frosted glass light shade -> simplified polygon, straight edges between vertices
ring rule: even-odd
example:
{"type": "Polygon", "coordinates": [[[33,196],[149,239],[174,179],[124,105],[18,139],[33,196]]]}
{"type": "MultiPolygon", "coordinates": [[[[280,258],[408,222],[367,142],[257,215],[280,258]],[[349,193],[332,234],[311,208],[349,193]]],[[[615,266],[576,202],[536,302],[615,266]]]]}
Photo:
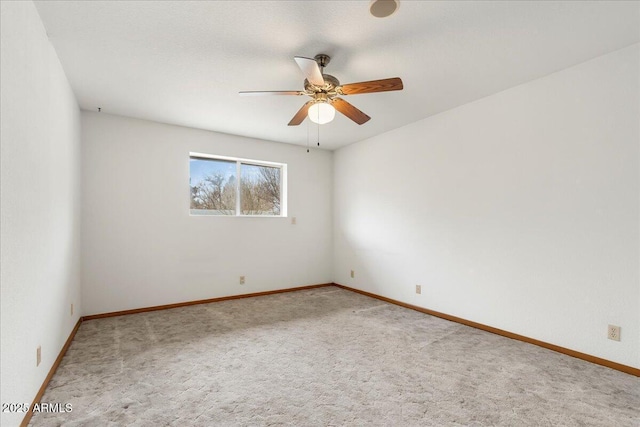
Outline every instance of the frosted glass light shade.
{"type": "Polygon", "coordinates": [[[330,122],[334,119],[335,115],[335,108],[331,105],[327,103],[322,102],[318,102],[309,107],[308,111],[308,115],[309,119],[315,123],[320,124],[325,124],[330,122]]]}

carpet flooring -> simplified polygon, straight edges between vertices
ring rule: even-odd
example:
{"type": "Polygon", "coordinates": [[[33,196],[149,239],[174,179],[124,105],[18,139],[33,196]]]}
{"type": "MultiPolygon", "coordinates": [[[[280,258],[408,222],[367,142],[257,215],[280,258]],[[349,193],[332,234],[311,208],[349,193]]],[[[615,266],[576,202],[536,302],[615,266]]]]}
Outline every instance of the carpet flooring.
{"type": "Polygon", "coordinates": [[[430,316],[335,287],[327,287],[83,322],[41,401],[72,404],[72,413],[34,413],[31,426],[362,426],[640,426],[640,378],[534,346],[430,316]]]}

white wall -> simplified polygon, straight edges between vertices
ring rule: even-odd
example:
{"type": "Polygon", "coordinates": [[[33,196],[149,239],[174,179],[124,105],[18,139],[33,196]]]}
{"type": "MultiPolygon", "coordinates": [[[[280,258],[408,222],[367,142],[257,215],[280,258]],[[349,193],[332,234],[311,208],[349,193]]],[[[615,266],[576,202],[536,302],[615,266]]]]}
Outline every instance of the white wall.
{"type": "Polygon", "coordinates": [[[635,45],[336,151],[334,158],[334,278],[336,282],[635,367],[640,367],[639,136],[639,45],[635,45]],[[622,326],[622,342],[606,340],[607,324],[622,326]],[[415,295],[415,284],[422,284],[422,295],[415,295]],[[349,269],[355,269],[355,279],[349,278],[349,269]]]}
{"type": "Polygon", "coordinates": [[[332,152],[316,150],[309,153],[302,147],[198,130],[93,112],[82,112],[83,150],[83,314],[93,314],[216,297],[332,282],[332,237],[331,206],[332,152]],[[189,152],[194,152],[286,163],[288,167],[288,214],[297,218],[297,225],[292,225],[289,218],[269,218],[189,216],[189,152]],[[246,285],[239,285],[239,275],[246,275],[246,285]]]}
{"type": "MultiPolygon", "coordinates": [[[[0,109],[1,161],[0,258],[1,272],[1,402],[6,403],[31,403],[77,320],[80,312],[80,163],[80,112],[70,87],[36,10],[32,2],[4,2],[0,3],[1,27],[0,109]],[[42,364],[36,368],[36,347],[42,346],[42,364]],[[70,304],[75,303],[75,314],[70,314],[70,304]]],[[[1,425],[18,425],[25,414],[2,412],[1,425]]]]}

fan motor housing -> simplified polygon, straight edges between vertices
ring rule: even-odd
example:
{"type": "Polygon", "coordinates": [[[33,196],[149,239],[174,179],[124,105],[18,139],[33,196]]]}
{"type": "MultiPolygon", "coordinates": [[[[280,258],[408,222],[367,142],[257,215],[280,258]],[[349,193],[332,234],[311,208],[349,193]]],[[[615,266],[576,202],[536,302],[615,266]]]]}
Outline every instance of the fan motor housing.
{"type": "Polygon", "coordinates": [[[313,85],[309,81],[305,79],[304,83],[304,87],[307,92],[312,93],[335,93],[336,87],[340,86],[340,82],[337,78],[333,76],[328,74],[324,74],[323,76],[325,83],[323,87],[313,85]]]}

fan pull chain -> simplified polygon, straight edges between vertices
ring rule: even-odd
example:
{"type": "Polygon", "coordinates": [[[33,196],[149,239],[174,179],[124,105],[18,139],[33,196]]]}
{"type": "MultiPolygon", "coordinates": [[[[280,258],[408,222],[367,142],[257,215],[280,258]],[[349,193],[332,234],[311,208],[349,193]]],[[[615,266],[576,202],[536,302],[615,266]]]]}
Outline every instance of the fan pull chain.
{"type": "Polygon", "coordinates": [[[320,146],[320,124],[317,124],[317,146],[320,146]]]}
{"type": "Polygon", "coordinates": [[[310,137],[310,130],[309,121],[307,121],[307,153],[309,153],[310,137]]]}

